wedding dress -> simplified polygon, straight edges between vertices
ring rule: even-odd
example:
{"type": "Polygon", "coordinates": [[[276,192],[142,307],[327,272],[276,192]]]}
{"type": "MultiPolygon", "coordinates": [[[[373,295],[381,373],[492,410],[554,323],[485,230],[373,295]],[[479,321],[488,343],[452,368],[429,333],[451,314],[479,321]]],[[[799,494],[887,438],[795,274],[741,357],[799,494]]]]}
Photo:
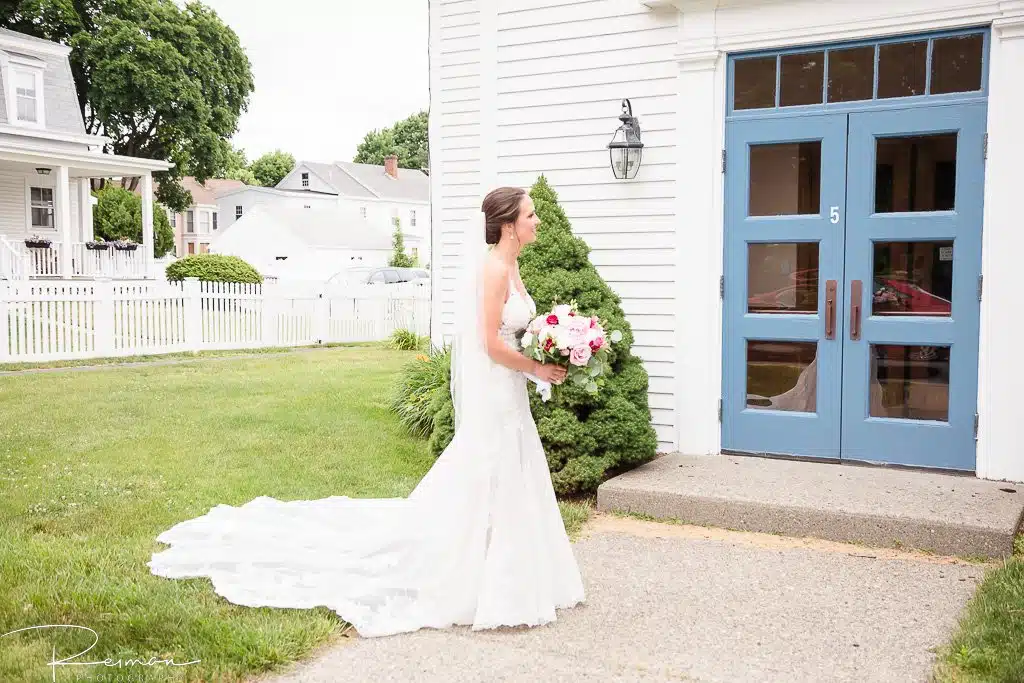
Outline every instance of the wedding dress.
{"type": "MultiPolygon", "coordinates": [[[[329,607],[365,637],[468,624],[474,630],[520,625],[535,626],[556,620],[556,608],[568,608],[585,600],[579,570],[559,512],[546,459],[529,406],[526,376],[492,362],[483,350],[480,326],[480,258],[467,275],[453,350],[452,386],[457,424],[453,441],[407,498],[368,499],[334,496],[318,500],[281,501],[263,495],[239,507],[220,504],[201,517],[177,524],[156,538],[171,547],[154,554],[148,565],[154,575],[170,578],[209,577],[215,592],[236,605],[283,608],[329,607]]],[[[535,314],[534,302],[513,283],[501,317],[500,335],[509,346],[535,314]]]]}

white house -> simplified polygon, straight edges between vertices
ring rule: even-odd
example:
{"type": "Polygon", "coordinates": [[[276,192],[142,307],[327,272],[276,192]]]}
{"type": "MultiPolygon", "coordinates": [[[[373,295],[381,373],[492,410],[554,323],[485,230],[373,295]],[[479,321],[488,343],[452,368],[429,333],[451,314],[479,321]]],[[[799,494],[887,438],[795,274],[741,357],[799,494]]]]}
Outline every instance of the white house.
{"type": "Polygon", "coordinates": [[[68,59],[71,48],[0,28],[0,279],[95,277],[139,278],[152,276],[158,271],[153,267],[154,247],[152,206],[153,192],[152,173],[170,168],[169,162],[104,154],[100,150],[109,140],[86,132],[68,59]],[[143,203],[143,246],[131,252],[112,248],[90,250],[86,243],[93,239],[90,179],[138,177],[143,203]]]}
{"type": "Polygon", "coordinates": [[[406,245],[406,251],[423,265],[430,263],[430,188],[428,176],[421,171],[397,168],[397,157],[387,158],[384,166],[339,162],[331,164],[302,161],[274,188],[247,188],[220,194],[218,199],[222,224],[226,226],[257,204],[264,203],[293,206],[313,207],[327,201],[355,213],[370,224],[385,222],[400,225],[406,245]]]}
{"type": "Polygon", "coordinates": [[[1024,90],[1024,0],[904,0],[898,3],[807,0],[438,0],[430,6],[431,107],[430,138],[435,258],[433,336],[439,339],[451,328],[454,272],[459,269],[467,235],[478,229],[481,196],[497,185],[529,187],[542,172],[556,190],[575,231],[592,246],[591,260],[622,300],[650,378],[650,405],[661,448],[695,454],[734,452],[892,464],[972,472],[981,478],[1024,480],[1024,425],[1016,398],[1024,373],[1015,332],[1024,237],[1017,216],[1017,161],[1024,156],[1024,90]],[[639,120],[643,155],[634,179],[616,179],[607,150],[625,99],[639,120]]]}
{"type": "Polygon", "coordinates": [[[187,176],[180,179],[181,186],[190,192],[193,203],[183,212],[167,211],[174,234],[175,256],[179,257],[208,252],[210,243],[219,232],[221,225],[217,196],[223,193],[246,188],[245,183],[237,180],[213,178],[208,179],[201,185],[193,176],[187,176]]]}
{"type": "Polygon", "coordinates": [[[370,225],[351,211],[331,204],[308,208],[270,204],[258,204],[217,235],[210,247],[210,252],[238,256],[251,264],[265,276],[279,279],[323,282],[350,269],[364,270],[386,265],[392,251],[392,237],[387,222],[370,225]]]}

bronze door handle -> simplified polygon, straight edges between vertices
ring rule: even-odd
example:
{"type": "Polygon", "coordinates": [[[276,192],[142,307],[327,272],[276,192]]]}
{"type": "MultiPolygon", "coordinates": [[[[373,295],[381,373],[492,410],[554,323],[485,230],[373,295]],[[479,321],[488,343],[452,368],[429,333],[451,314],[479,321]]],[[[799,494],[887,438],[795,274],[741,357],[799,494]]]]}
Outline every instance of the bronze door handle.
{"type": "Polygon", "coordinates": [[[861,319],[862,297],[862,280],[855,280],[851,282],[851,312],[850,339],[856,341],[861,339],[861,319]]]}
{"type": "Polygon", "coordinates": [[[837,284],[837,280],[827,280],[826,285],[825,312],[825,338],[829,340],[835,339],[836,327],[836,306],[837,284]]]}

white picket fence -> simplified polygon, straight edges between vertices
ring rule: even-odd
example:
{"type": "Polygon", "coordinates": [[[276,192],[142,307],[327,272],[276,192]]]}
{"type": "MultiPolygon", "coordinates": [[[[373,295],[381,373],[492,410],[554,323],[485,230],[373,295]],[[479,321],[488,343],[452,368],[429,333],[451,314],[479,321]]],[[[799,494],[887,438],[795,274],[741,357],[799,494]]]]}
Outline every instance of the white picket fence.
{"type": "Polygon", "coordinates": [[[383,340],[400,328],[428,335],[430,311],[429,288],[417,286],[320,287],[273,282],[257,285],[188,281],[182,283],[89,281],[0,282],[0,332],[6,327],[6,337],[0,337],[0,362],[26,362],[165,353],[214,349],[235,349],[383,340]]]}

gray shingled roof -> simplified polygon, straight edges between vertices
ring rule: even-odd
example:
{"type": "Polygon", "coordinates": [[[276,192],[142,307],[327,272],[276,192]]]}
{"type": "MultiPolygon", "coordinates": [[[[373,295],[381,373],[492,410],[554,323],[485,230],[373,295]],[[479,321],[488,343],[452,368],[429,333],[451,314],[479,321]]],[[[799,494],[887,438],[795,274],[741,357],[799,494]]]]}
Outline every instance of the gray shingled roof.
{"type": "Polygon", "coordinates": [[[350,175],[333,164],[310,162],[302,162],[301,164],[309,169],[324,182],[333,188],[338,194],[350,197],[373,199],[376,195],[358,182],[350,175]]]}
{"type": "MultiPolygon", "coordinates": [[[[67,57],[59,56],[43,51],[36,54],[28,55],[45,63],[43,74],[43,103],[46,130],[61,133],[85,135],[84,123],[78,101],[76,87],[67,57]]],[[[0,45],[6,37],[52,46],[56,43],[5,29],[0,29],[0,45]]],[[[0,78],[0,123],[5,124],[9,123],[5,98],[6,87],[0,78]]],[[[28,47],[22,46],[17,51],[4,50],[10,54],[23,54],[30,51],[28,47]]]]}
{"type": "Polygon", "coordinates": [[[363,185],[368,187],[380,199],[399,201],[418,201],[425,202],[429,201],[429,177],[420,171],[412,169],[399,169],[397,178],[393,178],[387,175],[383,166],[345,162],[336,162],[336,166],[349,174],[363,185]]]}

